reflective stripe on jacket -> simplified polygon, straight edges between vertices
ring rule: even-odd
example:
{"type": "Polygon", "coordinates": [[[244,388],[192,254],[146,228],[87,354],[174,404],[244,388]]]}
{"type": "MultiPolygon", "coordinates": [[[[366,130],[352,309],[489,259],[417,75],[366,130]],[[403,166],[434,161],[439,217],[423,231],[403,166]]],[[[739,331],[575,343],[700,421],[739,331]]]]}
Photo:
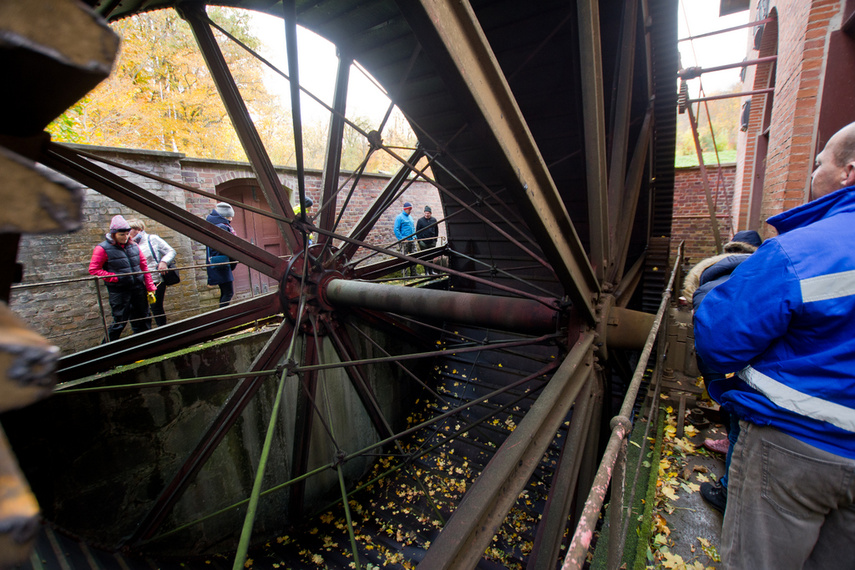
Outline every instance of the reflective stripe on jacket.
{"type": "Polygon", "coordinates": [[[738,372],[737,376],[710,387],[710,396],[752,423],[773,426],[790,435],[828,452],[855,459],[855,286],[855,187],[843,189],[769,219],[780,235],[770,239],[736,269],[728,280],[710,291],[695,313],[695,341],[698,352],[706,364],[721,372],[738,372]]]}

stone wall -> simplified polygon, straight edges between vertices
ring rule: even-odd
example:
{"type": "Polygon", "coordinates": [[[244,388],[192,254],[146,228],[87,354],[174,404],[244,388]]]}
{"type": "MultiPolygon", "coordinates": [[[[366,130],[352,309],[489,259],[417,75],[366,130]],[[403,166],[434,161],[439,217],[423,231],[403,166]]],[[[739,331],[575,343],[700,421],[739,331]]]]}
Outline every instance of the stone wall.
{"type": "MultiPolygon", "coordinates": [[[[111,320],[106,288],[88,275],[88,266],[94,246],[101,242],[113,215],[145,219],[148,232],[163,237],[177,252],[176,264],[180,267],[200,266],[205,263],[205,246],[90,189],[86,189],[81,230],[71,234],[22,236],[17,259],[24,266],[24,282],[12,289],[10,307],[35,330],[62,348],[65,354],[98,344],[104,336],[104,322],[98,293],[99,289],[107,325],[111,320]]],[[[176,153],[78,146],[81,150],[127,165],[144,172],[212,193],[217,193],[217,186],[234,179],[254,177],[248,164],[238,162],[192,159],[176,153]]],[[[166,290],[165,309],[170,320],[185,318],[217,307],[219,288],[208,286],[204,267],[181,270],[181,283],[166,290]]],[[[367,241],[378,245],[395,242],[392,230],[394,219],[405,200],[414,203],[414,215],[420,215],[425,204],[431,205],[435,217],[443,218],[438,192],[428,183],[415,182],[381,218],[367,241]]],[[[215,201],[163,182],[114,168],[106,167],[142,188],[203,219],[213,208],[215,201]]],[[[362,177],[352,195],[338,232],[346,234],[387,183],[390,176],[368,175],[362,177]]],[[[319,206],[321,189],[321,172],[309,170],[306,174],[306,192],[319,206]]],[[[281,167],[277,169],[281,182],[290,188],[297,188],[296,173],[293,169],[281,167]]],[[[339,205],[352,188],[348,183],[339,194],[339,205]]],[[[347,173],[340,180],[340,187],[348,180],[347,173]]],[[[239,294],[234,301],[243,300],[239,294]]]]}
{"type": "Polygon", "coordinates": [[[747,59],[777,55],[777,62],[747,68],[743,87],[745,91],[773,87],[770,116],[766,119],[767,93],[751,96],[751,108],[747,131],[740,137],[735,199],[733,217],[738,229],[757,229],[765,238],[775,235],[775,230],[763,222],[768,217],[808,202],[810,177],[815,156],[821,144],[818,134],[820,112],[824,105],[826,113],[838,114],[852,112],[839,102],[840,97],[831,90],[823,91],[832,36],[840,33],[847,3],[840,0],[770,0],[762,3],[752,2],[750,20],[773,18],[765,27],[759,49],[748,49],[747,59]],[[752,201],[760,206],[751,207],[752,201]]]}

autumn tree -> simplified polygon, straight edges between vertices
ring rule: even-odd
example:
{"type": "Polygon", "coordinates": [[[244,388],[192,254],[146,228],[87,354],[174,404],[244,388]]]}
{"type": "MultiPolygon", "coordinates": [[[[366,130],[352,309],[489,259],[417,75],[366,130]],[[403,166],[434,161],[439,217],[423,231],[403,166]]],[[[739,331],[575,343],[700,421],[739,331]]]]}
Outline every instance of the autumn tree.
{"type": "MultiPolygon", "coordinates": [[[[161,10],[142,14],[116,22],[113,27],[122,39],[122,46],[114,71],[108,79],[74,106],[49,129],[56,140],[94,144],[182,152],[190,156],[239,160],[246,158],[187,23],[172,10],[161,10]]],[[[270,116],[270,96],[264,87],[260,63],[237,44],[217,33],[221,48],[252,115],[270,116]]],[[[246,11],[225,9],[209,9],[211,18],[251,48],[258,48],[259,40],[251,33],[249,15],[246,11]]],[[[279,116],[270,124],[290,123],[290,117],[279,116]]]]}
{"type": "MultiPolygon", "coordinates": [[[[703,152],[709,152],[715,150],[735,150],[739,128],[740,108],[741,99],[737,97],[715,100],[702,103],[699,107],[696,103],[693,108],[698,125],[698,133],[703,152]],[[715,148],[712,144],[715,139],[715,148]]],[[[677,155],[696,155],[692,130],[688,118],[688,113],[678,115],[677,132],[677,155]]],[[[726,91],[709,94],[712,95],[734,93],[740,90],[740,85],[735,85],[726,91]]]]}
{"type": "MultiPolygon", "coordinates": [[[[116,22],[112,26],[122,39],[121,50],[114,70],[110,77],[53,123],[48,129],[56,141],[178,152],[195,157],[246,161],[246,157],[188,24],[172,10],[160,10],[145,13],[116,22]]],[[[293,124],[289,105],[265,86],[263,65],[239,45],[215,31],[218,42],[260,137],[275,165],[292,166],[296,164],[293,124]]],[[[254,35],[250,13],[244,10],[208,7],[208,16],[255,52],[263,52],[261,39],[254,35]]],[[[329,118],[304,122],[302,131],[304,163],[307,168],[323,169],[327,146],[329,118]]],[[[384,127],[382,135],[384,144],[407,148],[395,150],[399,155],[408,156],[417,139],[400,111],[395,109],[384,127]]],[[[341,169],[356,170],[370,148],[366,137],[347,125],[343,137],[341,169]]],[[[395,172],[401,164],[382,150],[374,153],[367,167],[368,172],[395,172]]],[[[367,116],[348,117],[366,133],[378,128],[367,116]]]]}

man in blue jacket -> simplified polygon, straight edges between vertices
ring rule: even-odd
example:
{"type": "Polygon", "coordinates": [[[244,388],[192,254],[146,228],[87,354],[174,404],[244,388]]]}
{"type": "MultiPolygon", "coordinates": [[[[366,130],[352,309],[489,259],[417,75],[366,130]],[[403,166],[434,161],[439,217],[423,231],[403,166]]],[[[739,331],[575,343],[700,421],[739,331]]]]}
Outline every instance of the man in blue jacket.
{"type": "MultiPolygon", "coordinates": [[[[401,213],[396,216],[394,224],[394,234],[399,243],[401,253],[408,255],[412,254],[415,249],[415,225],[411,216],[412,204],[408,202],[405,202],[401,213]]],[[[410,276],[415,276],[415,268],[410,265],[409,270],[410,276]]]]}
{"type": "Polygon", "coordinates": [[[695,312],[695,340],[697,350],[707,365],[721,372],[738,373],[710,387],[711,396],[741,418],[741,433],[733,451],[722,535],[722,557],[726,568],[835,568],[855,561],[855,331],[855,128],[855,122],[835,133],[818,156],[811,182],[811,201],[767,220],[780,234],[768,240],[733,272],[730,279],[711,290],[695,312]]]}

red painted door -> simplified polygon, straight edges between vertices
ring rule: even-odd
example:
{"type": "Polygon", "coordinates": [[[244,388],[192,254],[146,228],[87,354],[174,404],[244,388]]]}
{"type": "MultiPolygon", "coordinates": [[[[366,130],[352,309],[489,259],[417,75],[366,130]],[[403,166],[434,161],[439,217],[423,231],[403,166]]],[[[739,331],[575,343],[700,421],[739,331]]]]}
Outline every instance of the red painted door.
{"type": "MultiPolygon", "coordinates": [[[[236,207],[232,224],[238,236],[278,256],[286,255],[288,250],[276,222],[271,218],[236,207]]],[[[217,187],[217,194],[260,209],[271,211],[255,179],[236,179],[223,184],[217,187]]],[[[240,263],[234,272],[235,282],[235,293],[242,296],[263,294],[278,288],[278,284],[272,279],[240,263]]]]}

